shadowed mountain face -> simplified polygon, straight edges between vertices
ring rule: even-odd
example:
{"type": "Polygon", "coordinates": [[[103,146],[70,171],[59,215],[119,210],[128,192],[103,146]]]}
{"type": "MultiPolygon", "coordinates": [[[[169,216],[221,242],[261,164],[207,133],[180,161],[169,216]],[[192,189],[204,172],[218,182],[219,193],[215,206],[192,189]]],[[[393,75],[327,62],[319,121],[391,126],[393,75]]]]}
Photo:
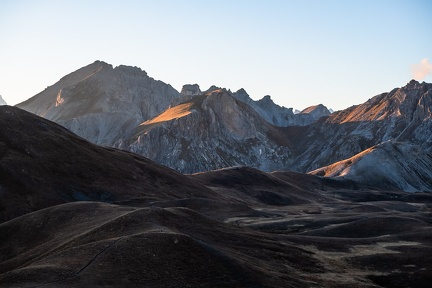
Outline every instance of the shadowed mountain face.
{"type": "Polygon", "coordinates": [[[212,198],[212,192],[204,187],[193,182],[186,177],[172,170],[159,165],[143,157],[127,152],[96,146],[77,136],[60,126],[54,123],[17,108],[8,106],[0,106],[0,189],[1,193],[0,204],[0,220],[3,221],[36,210],[53,205],[71,201],[86,200],[94,200],[115,203],[127,202],[132,204],[152,201],[174,199],[189,197],[203,197],[212,198]]]}
{"type": "Polygon", "coordinates": [[[97,61],[62,78],[58,82],[26,101],[16,106],[58,123],[74,132],[80,136],[94,143],[112,146],[115,141],[123,136],[124,131],[130,131],[140,123],[155,116],[167,108],[173,99],[179,98],[180,94],[172,87],[160,81],[156,81],[148,76],[146,72],[136,67],[120,66],[114,68],[109,64],[97,61]]]}
{"type": "Polygon", "coordinates": [[[288,141],[278,128],[274,127],[264,120],[249,106],[235,99],[224,90],[215,90],[174,107],[170,108],[155,118],[145,122],[135,129],[133,136],[127,140],[117,142],[115,146],[143,155],[147,155],[155,161],[177,169],[182,172],[190,173],[211,170],[223,167],[242,165],[257,167],[265,171],[284,168],[284,162],[288,160],[291,154],[288,141]]]}
{"type": "Polygon", "coordinates": [[[339,180],[292,172],[267,173],[247,167],[238,167],[185,176],[132,153],[94,145],[54,123],[14,107],[1,106],[0,114],[0,284],[4,287],[229,287],[429,287],[432,273],[432,224],[431,220],[432,198],[431,193],[411,193],[371,188],[351,180],[339,180]]]}

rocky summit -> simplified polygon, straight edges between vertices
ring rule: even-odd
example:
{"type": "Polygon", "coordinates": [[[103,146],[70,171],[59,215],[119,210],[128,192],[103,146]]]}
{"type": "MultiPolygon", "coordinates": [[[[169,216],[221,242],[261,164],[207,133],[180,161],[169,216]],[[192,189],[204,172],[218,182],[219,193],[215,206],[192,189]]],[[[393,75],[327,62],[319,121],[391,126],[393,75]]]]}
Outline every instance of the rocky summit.
{"type": "Polygon", "coordinates": [[[179,93],[169,85],[148,76],[146,72],[136,67],[120,66],[114,68],[109,64],[101,61],[97,61],[62,78],[58,82],[26,101],[16,106],[54,121],[71,130],[93,143],[111,146],[120,138],[124,137],[124,131],[130,131],[142,122],[155,116],[167,108],[173,99],[180,97],[179,93]]]}
{"type": "Polygon", "coordinates": [[[3,99],[0,94],[0,105],[7,105],[7,104],[3,99]]]}

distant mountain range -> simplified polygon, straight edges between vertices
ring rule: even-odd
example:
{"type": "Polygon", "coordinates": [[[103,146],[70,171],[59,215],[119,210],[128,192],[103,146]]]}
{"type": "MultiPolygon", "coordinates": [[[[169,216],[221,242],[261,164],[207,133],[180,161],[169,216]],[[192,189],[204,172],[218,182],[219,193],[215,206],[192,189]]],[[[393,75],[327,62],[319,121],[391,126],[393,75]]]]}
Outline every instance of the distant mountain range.
{"type": "MultiPolygon", "coordinates": [[[[309,172],[352,157],[372,147],[387,141],[415,145],[417,151],[413,157],[428,157],[432,151],[432,84],[412,81],[403,87],[375,96],[363,104],[332,113],[323,105],[310,106],[299,113],[294,113],[292,108],[277,106],[268,95],[257,101],[252,100],[243,88],[235,92],[213,86],[203,92],[197,84],[185,85],[180,93],[169,85],[153,79],[139,68],[123,66],[114,67],[99,60],[64,77],[58,82],[26,101],[16,106],[56,122],[94,143],[119,148],[137,153],[183,173],[192,173],[234,166],[250,166],[264,171],[287,170],[309,172]]],[[[432,190],[430,181],[414,182],[408,186],[397,181],[392,181],[394,188],[410,191],[417,190],[432,190]]],[[[416,172],[405,169],[405,173],[422,173],[431,167],[427,166],[416,172]]],[[[383,160],[378,156],[376,165],[381,165],[379,161],[394,161],[394,159],[383,160]]],[[[350,171],[345,171],[343,176],[349,178],[350,171]]],[[[429,175],[420,176],[428,179],[429,175]]]]}

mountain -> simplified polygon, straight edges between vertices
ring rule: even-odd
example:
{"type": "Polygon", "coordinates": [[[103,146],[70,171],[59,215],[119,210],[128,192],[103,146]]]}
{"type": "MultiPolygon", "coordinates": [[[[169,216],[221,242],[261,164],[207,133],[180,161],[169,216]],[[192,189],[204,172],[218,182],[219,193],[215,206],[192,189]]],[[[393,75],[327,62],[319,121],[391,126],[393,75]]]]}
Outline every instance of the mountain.
{"type": "Polygon", "coordinates": [[[129,137],[114,143],[116,147],[134,152],[148,157],[159,163],[166,165],[184,173],[191,173],[241,165],[254,167],[267,171],[282,169],[291,153],[289,142],[278,128],[268,123],[248,105],[235,99],[228,91],[221,89],[194,97],[190,100],[168,109],[156,117],[144,122],[136,128],[129,137]]]}
{"type": "Polygon", "coordinates": [[[413,80],[405,86],[394,89],[390,92],[377,95],[361,105],[353,106],[344,110],[338,111],[308,126],[303,130],[298,131],[296,157],[291,168],[302,172],[311,171],[351,157],[371,147],[390,140],[416,145],[429,154],[432,150],[432,84],[417,82],[413,80]]]}
{"type": "Polygon", "coordinates": [[[387,189],[398,189],[409,192],[422,191],[432,191],[432,153],[426,153],[418,146],[406,143],[387,141],[367,149],[352,157],[318,169],[311,172],[309,174],[340,179],[347,179],[373,187],[379,187],[387,189]]]}
{"type": "Polygon", "coordinates": [[[0,94],[0,105],[7,105],[7,104],[3,99],[0,94]]]}
{"type": "Polygon", "coordinates": [[[156,81],[139,68],[122,65],[114,68],[108,63],[97,61],[62,78],[58,82],[26,101],[16,106],[58,123],[74,132],[80,136],[94,143],[111,146],[123,135],[123,131],[130,131],[142,122],[153,117],[167,108],[173,99],[177,98],[181,95],[172,87],[160,81],[156,81]]]}
{"type": "Polygon", "coordinates": [[[114,68],[103,62],[97,61],[64,77],[58,82],[44,91],[17,106],[58,123],[91,142],[132,151],[184,173],[191,173],[233,166],[244,165],[266,171],[283,170],[292,170],[300,172],[309,172],[349,158],[369,148],[390,140],[419,146],[426,153],[432,152],[432,99],[432,84],[412,81],[405,86],[376,96],[362,104],[332,113],[323,105],[311,106],[296,114],[289,108],[277,106],[268,95],[257,101],[252,100],[243,88],[234,93],[214,86],[202,93],[197,84],[184,85],[181,94],[165,83],[151,78],[139,68],[123,66],[114,68]]]}

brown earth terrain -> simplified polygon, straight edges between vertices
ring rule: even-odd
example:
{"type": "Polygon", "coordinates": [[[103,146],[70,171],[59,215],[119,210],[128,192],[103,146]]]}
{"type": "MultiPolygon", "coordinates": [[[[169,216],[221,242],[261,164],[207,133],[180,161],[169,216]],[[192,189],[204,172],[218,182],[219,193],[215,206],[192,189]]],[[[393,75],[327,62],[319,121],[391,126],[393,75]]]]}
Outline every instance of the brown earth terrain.
{"type": "Polygon", "coordinates": [[[183,175],[132,153],[94,145],[53,123],[17,108],[5,106],[0,108],[0,287],[323,287],[429,287],[432,279],[432,193],[412,193],[374,188],[349,180],[338,180],[292,172],[267,173],[247,167],[237,167],[189,175],[183,175]]]}

